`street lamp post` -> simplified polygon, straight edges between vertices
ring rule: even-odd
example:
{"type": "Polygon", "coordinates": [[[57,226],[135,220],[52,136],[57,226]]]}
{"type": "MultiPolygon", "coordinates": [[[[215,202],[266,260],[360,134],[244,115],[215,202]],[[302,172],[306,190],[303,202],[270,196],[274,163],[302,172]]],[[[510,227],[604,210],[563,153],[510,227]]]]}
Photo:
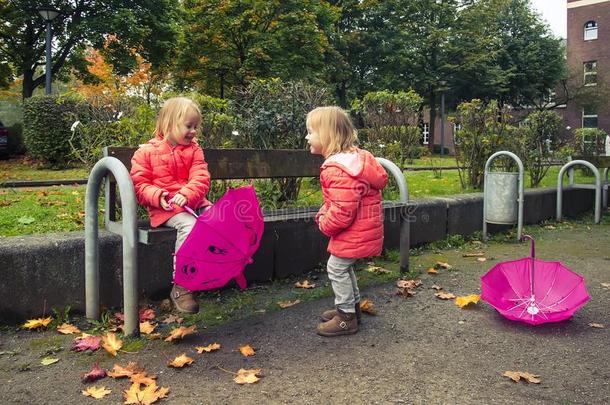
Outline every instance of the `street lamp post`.
{"type": "Polygon", "coordinates": [[[44,6],[37,9],[42,18],[46,21],[47,26],[46,39],[46,65],[45,80],[46,78],[45,93],[47,95],[51,94],[51,71],[52,67],[51,52],[52,28],[51,22],[56,18],[59,13],[59,11],[49,6],[44,6]]]}
{"type": "Polygon", "coordinates": [[[447,83],[447,82],[443,80],[438,83],[441,87],[441,111],[440,134],[440,153],[442,157],[444,154],[444,143],[445,145],[444,138],[444,134],[445,112],[445,87],[447,83]]]}

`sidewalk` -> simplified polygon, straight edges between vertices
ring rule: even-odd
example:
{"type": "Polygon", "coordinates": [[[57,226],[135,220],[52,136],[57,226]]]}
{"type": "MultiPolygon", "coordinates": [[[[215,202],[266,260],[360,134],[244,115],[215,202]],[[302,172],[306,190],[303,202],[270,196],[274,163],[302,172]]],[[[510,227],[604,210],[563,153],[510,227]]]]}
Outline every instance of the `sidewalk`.
{"type": "Polygon", "coordinates": [[[105,386],[113,392],[100,401],[82,397],[80,374],[89,370],[94,360],[104,367],[135,361],[158,377],[158,385],[170,389],[169,397],[159,402],[171,404],[230,403],[244,404],[261,403],[332,404],[387,403],[499,403],[603,404],[610,398],[610,369],[607,364],[610,357],[610,290],[600,283],[610,283],[610,225],[563,224],[555,228],[533,228],[537,242],[537,258],[559,260],[584,276],[592,299],[570,321],[536,327],[504,320],[483,301],[470,309],[459,309],[453,302],[436,299],[431,285],[435,284],[456,295],[479,293],[479,277],[496,262],[529,255],[527,244],[495,243],[480,248],[489,260],[482,262],[461,256],[476,249],[429,252],[413,258],[413,265],[422,267],[422,284],[412,298],[396,296],[393,283],[364,289],[363,296],[374,301],[378,316],[365,316],[359,334],[337,338],[321,338],[314,333],[318,314],[332,306],[332,298],[325,298],[296,305],[290,308],[207,329],[174,344],[157,341],[148,342],[137,354],[120,354],[114,359],[104,352],[92,356],[67,351],[72,339],[52,332],[1,332],[0,352],[20,350],[16,355],[0,355],[0,396],[5,404],[82,403],[122,403],[122,391],[130,387],[127,381],[105,378],[92,385],[105,386]],[[261,368],[263,377],[257,384],[241,386],[232,381],[232,376],[219,368],[230,370],[261,368]],[[527,371],[540,376],[541,384],[516,383],[501,375],[507,371],[527,371]],[[40,354],[52,344],[65,348],[55,355],[61,361],[49,366],[40,366],[40,354]],[[165,363],[184,352],[196,361],[183,369],[168,368],[165,363]],[[450,263],[455,270],[440,270],[438,276],[424,273],[438,260],[450,263]],[[213,343],[222,343],[222,350],[199,355],[193,347],[213,343]],[[254,356],[246,358],[234,349],[248,343],[257,350],[254,356]],[[603,329],[592,328],[589,323],[605,324],[603,329]],[[29,371],[19,371],[27,362],[31,365],[29,371]]]}

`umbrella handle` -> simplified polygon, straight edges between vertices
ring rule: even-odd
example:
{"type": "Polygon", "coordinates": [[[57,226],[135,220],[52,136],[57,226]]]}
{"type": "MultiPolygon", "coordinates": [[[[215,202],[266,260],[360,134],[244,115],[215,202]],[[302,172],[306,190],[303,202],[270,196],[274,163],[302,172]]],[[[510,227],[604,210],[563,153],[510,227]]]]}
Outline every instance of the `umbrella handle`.
{"type": "Polygon", "coordinates": [[[531,242],[531,257],[534,258],[535,258],[535,242],[533,237],[529,235],[524,235],[521,237],[521,241],[530,240],[531,242]]]}
{"type": "Polygon", "coordinates": [[[183,208],[192,215],[196,218],[198,217],[198,216],[193,209],[189,207],[186,205],[185,205],[181,208],[183,208]]]}

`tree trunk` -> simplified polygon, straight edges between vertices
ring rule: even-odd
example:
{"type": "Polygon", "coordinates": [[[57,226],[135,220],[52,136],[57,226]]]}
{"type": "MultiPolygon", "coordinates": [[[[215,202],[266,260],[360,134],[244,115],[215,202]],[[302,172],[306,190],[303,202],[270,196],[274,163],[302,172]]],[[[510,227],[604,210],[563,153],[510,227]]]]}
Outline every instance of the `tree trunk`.
{"type": "Polygon", "coordinates": [[[339,104],[342,108],[346,108],[348,107],[347,102],[346,80],[342,80],[336,87],[336,93],[339,104]]]}
{"type": "Polygon", "coordinates": [[[34,88],[34,83],[33,79],[34,71],[30,69],[24,69],[23,75],[22,96],[23,99],[29,98],[32,96],[35,86],[34,88]]]}
{"type": "Polygon", "coordinates": [[[436,99],[434,89],[432,89],[429,94],[429,115],[430,119],[429,124],[429,148],[431,152],[434,152],[435,136],[435,131],[436,109],[436,99]]]}

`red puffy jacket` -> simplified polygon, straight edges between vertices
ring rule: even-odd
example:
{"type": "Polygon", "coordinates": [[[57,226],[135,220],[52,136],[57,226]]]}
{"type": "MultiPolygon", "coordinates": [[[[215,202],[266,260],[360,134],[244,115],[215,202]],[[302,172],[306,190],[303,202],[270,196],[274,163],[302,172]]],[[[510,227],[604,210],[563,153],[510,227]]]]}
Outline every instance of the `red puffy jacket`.
{"type": "Polygon", "coordinates": [[[175,205],[173,211],[167,211],[161,208],[160,201],[161,194],[166,190],[169,194],[165,199],[170,200],[175,194],[179,193],[186,197],[188,206],[194,209],[212,204],[205,198],[210,187],[210,177],[201,147],[194,141],[187,145],[178,145],[174,146],[168,141],[158,137],[150,140],[147,144],[141,145],[132,158],[131,176],[134,183],[136,195],[139,203],[148,209],[151,225],[156,228],[184,209],[175,205]]]}
{"type": "Polygon", "coordinates": [[[335,154],[325,160],[321,168],[320,180],[324,198],[324,204],[316,215],[316,220],[321,231],[330,238],[327,251],[336,256],[346,258],[362,258],[381,254],[383,244],[383,212],[381,191],[387,183],[388,175],[370,152],[358,148],[356,152],[335,154]]]}

